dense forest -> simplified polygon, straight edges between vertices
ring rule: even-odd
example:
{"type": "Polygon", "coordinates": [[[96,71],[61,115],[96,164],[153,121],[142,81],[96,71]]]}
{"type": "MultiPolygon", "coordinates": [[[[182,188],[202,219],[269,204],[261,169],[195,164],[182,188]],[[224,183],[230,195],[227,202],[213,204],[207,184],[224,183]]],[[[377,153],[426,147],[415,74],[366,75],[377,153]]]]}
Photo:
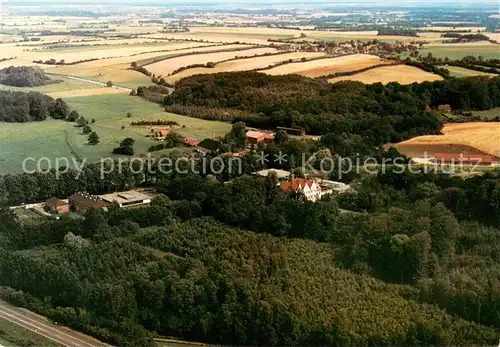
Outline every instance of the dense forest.
{"type": "Polygon", "coordinates": [[[61,82],[57,80],[53,80],[48,76],[40,68],[23,66],[17,67],[12,66],[6,68],[0,69],[0,84],[1,84],[19,87],[32,87],[41,86],[49,84],[61,82]]]}
{"type": "Polygon", "coordinates": [[[500,337],[499,265],[500,243],[500,173],[465,180],[434,174],[398,174],[360,175],[352,184],[356,192],[312,203],[295,193],[284,194],[276,185],[276,179],[244,176],[224,184],[212,176],[170,174],[146,178],[125,172],[111,175],[100,182],[98,165],[87,167],[78,181],[70,178],[76,173],[70,171],[58,182],[51,172],[4,177],[2,190],[14,195],[16,187],[24,192],[38,188],[38,194],[63,196],[61,189],[112,189],[115,182],[131,186],[150,179],[164,195],[157,196],[150,207],[123,210],[113,207],[107,212],[90,210],[83,219],[42,220],[32,224],[22,224],[9,209],[0,210],[0,280],[2,297],[110,342],[125,346],[151,345],[152,333],[214,343],[246,345],[494,345],[500,337]]]}
{"type": "MultiPolygon", "coordinates": [[[[500,78],[490,78],[475,77],[407,85],[401,85],[397,83],[364,85],[356,82],[340,82],[332,85],[324,81],[307,78],[296,75],[270,76],[259,73],[240,72],[242,73],[223,73],[188,77],[177,82],[173,93],[163,99],[168,108],[185,106],[185,114],[196,117],[204,118],[209,109],[225,109],[239,111],[247,114],[233,118],[233,122],[242,120],[249,126],[271,129],[280,126],[297,127],[304,128],[308,134],[345,133],[358,134],[364,137],[368,143],[377,144],[397,141],[418,135],[439,133],[442,126],[442,119],[437,113],[425,112],[426,106],[436,107],[442,104],[450,104],[453,109],[476,109],[483,110],[500,106],[500,78]],[[206,108],[207,112],[200,112],[200,107],[206,108]]],[[[225,112],[222,120],[227,120],[227,114],[232,112],[225,112]]]]}
{"type": "Polygon", "coordinates": [[[65,119],[69,114],[69,109],[67,104],[60,98],[54,100],[54,99],[46,95],[36,92],[6,91],[0,89],[0,121],[7,122],[16,122],[41,121],[48,118],[61,119],[65,119]]]}

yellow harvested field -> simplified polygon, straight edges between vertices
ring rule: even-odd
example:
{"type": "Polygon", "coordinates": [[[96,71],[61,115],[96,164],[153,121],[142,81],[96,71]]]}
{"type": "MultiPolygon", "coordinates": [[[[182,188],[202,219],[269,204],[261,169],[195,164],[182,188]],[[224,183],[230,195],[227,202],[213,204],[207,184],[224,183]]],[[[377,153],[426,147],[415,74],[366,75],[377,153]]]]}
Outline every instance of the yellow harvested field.
{"type": "MultiPolygon", "coordinates": [[[[121,57],[128,57],[142,53],[149,54],[154,51],[171,51],[209,45],[209,43],[189,42],[163,41],[144,43],[118,44],[113,44],[114,40],[104,41],[107,45],[89,45],[86,43],[77,43],[78,45],[83,44],[83,46],[65,47],[50,49],[42,49],[42,47],[30,47],[16,46],[16,44],[10,43],[0,45],[1,57],[18,57],[16,64],[26,65],[30,63],[34,60],[48,60],[52,58],[59,60],[64,59],[66,63],[95,58],[99,59],[121,57]]],[[[154,54],[160,55],[159,52],[154,54]]]]}
{"type": "Polygon", "coordinates": [[[132,62],[156,57],[189,53],[194,52],[209,52],[224,49],[238,49],[248,47],[245,45],[218,45],[202,46],[204,43],[193,43],[201,46],[199,46],[183,49],[179,49],[183,46],[174,46],[178,48],[171,51],[146,53],[137,55],[114,58],[104,59],[82,63],[74,65],[70,65],[53,67],[46,71],[53,73],[66,74],[82,77],[98,76],[100,74],[104,74],[116,72],[118,70],[127,70],[132,62]]]}
{"type": "Polygon", "coordinates": [[[270,75],[299,74],[308,77],[316,77],[328,75],[335,73],[357,70],[372,66],[376,66],[387,62],[387,61],[377,56],[365,54],[354,54],[340,57],[320,59],[306,62],[300,62],[282,65],[277,67],[261,71],[270,75]]]}
{"type": "Polygon", "coordinates": [[[145,66],[146,69],[152,73],[159,75],[165,76],[172,73],[176,69],[190,65],[197,64],[205,64],[209,62],[217,63],[217,62],[229,59],[233,59],[238,56],[245,56],[250,57],[256,55],[260,55],[268,53],[273,53],[277,51],[276,49],[267,47],[265,48],[257,48],[235,51],[200,54],[178,57],[165,60],[145,66]]]}
{"type": "Polygon", "coordinates": [[[487,153],[495,156],[500,157],[500,122],[470,122],[468,123],[450,123],[445,125],[442,131],[444,135],[429,135],[416,137],[406,141],[396,144],[395,147],[399,149],[398,147],[403,148],[408,151],[414,147],[423,150],[427,147],[434,152],[442,151],[447,152],[445,147],[454,146],[463,146],[470,147],[480,152],[487,153]]]}
{"type": "Polygon", "coordinates": [[[278,54],[268,55],[270,56],[255,57],[244,59],[233,60],[222,62],[216,65],[215,68],[193,68],[181,71],[177,74],[170,76],[166,78],[168,82],[173,83],[182,78],[198,74],[209,74],[223,72],[247,71],[257,69],[262,69],[274,64],[291,59],[294,60],[305,58],[309,59],[324,56],[325,54],[321,52],[291,52],[293,53],[278,54]]]}
{"type": "Polygon", "coordinates": [[[435,81],[444,79],[441,76],[424,71],[416,67],[404,65],[397,65],[395,66],[387,66],[376,68],[350,76],[337,77],[327,80],[331,83],[348,80],[357,81],[367,84],[379,83],[386,84],[392,82],[397,82],[401,84],[410,84],[415,82],[420,83],[426,81],[435,81]]]}
{"type": "Polygon", "coordinates": [[[48,93],[46,94],[54,98],[60,98],[79,97],[97,95],[111,94],[126,93],[125,91],[118,89],[110,87],[104,87],[100,88],[82,89],[56,92],[48,93]]]}

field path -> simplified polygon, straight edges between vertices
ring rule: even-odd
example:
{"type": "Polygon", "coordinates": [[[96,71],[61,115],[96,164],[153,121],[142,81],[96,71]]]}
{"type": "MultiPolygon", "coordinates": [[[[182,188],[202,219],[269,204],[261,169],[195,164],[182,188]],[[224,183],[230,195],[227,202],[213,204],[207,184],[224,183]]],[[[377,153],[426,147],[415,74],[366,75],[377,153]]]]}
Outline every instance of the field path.
{"type": "Polygon", "coordinates": [[[50,323],[44,318],[26,310],[13,306],[2,301],[0,301],[0,317],[33,332],[38,334],[66,347],[105,347],[110,346],[91,337],[64,327],[55,326],[50,323]]]}
{"type": "MultiPolygon", "coordinates": [[[[106,87],[106,83],[93,80],[69,75],[59,74],[51,73],[51,74],[60,76],[80,81],[94,84],[106,87]]],[[[131,90],[133,89],[124,87],[113,85],[114,86],[110,88],[116,88],[116,89],[128,92],[133,91],[131,90]]]]}

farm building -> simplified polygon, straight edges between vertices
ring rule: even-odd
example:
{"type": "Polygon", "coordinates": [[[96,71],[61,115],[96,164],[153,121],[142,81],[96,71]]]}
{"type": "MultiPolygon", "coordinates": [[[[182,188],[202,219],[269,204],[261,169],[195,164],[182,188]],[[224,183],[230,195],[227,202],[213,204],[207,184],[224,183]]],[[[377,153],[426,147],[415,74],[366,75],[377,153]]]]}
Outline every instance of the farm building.
{"type": "Polygon", "coordinates": [[[154,132],[154,136],[156,140],[164,140],[168,133],[168,130],[166,129],[159,129],[161,130],[157,130],[154,132]]]}
{"type": "Polygon", "coordinates": [[[435,153],[433,161],[436,163],[447,164],[456,164],[475,165],[490,166],[493,162],[493,156],[489,155],[482,154],[452,153],[435,153]]]}
{"type": "Polygon", "coordinates": [[[45,209],[49,211],[51,213],[57,213],[61,214],[69,212],[69,204],[66,202],[55,197],[50,197],[45,203],[45,209]]]}
{"type": "Polygon", "coordinates": [[[118,204],[120,208],[140,205],[147,204],[151,202],[151,196],[142,193],[134,190],[130,190],[132,191],[119,192],[102,195],[99,196],[99,198],[106,202],[110,204],[114,203],[118,204]]]}
{"type": "Polygon", "coordinates": [[[307,200],[314,202],[321,198],[322,194],[321,187],[313,180],[309,180],[300,178],[296,178],[289,181],[285,181],[281,183],[280,188],[285,192],[298,191],[304,194],[307,200]]]}
{"type": "Polygon", "coordinates": [[[110,205],[106,202],[100,199],[99,197],[91,195],[85,192],[78,192],[68,197],[69,203],[69,209],[77,213],[85,213],[88,209],[92,208],[97,209],[103,209],[110,205]]]}
{"type": "Polygon", "coordinates": [[[200,141],[196,139],[185,137],[184,136],[183,140],[182,140],[184,144],[193,147],[197,147],[200,143],[200,141]]]}
{"type": "Polygon", "coordinates": [[[245,143],[246,141],[246,146],[254,144],[255,145],[262,143],[272,143],[274,140],[274,134],[269,132],[265,132],[259,131],[250,130],[246,132],[246,136],[245,143]]]}
{"type": "Polygon", "coordinates": [[[449,104],[445,104],[443,105],[439,105],[438,107],[438,111],[443,112],[451,112],[452,110],[451,106],[449,104]]]}

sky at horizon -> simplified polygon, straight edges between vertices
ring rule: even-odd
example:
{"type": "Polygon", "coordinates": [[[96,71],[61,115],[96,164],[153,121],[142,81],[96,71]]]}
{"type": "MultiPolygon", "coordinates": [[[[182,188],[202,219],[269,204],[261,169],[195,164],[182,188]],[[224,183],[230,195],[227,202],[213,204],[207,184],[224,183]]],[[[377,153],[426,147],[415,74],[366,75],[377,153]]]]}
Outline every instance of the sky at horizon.
{"type": "Polygon", "coordinates": [[[500,0],[438,0],[381,0],[357,0],[353,1],[345,0],[273,0],[269,1],[263,0],[197,0],[193,1],[179,0],[137,0],[133,1],[117,0],[50,0],[0,0],[5,5],[20,3],[54,4],[59,3],[67,5],[72,3],[77,4],[93,4],[97,3],[102,4],[126,4],[130,6],[137,4],[143,5],[148,3],[165,5],[174,4],[183,4],[188,6],[191,4],[222,4],[226,5],[237,4],[260,5],[268,5],[293,4],[307,6],[308,4],[341,5],[381,5],[385,6],[390,5],[396,6],[398,5],[402,6],[410,4],[430,4],[438,6],[441,4],[468,5],[480,5],[484,4],[493,5],[498,4],[500,9],[500,0]]]}

